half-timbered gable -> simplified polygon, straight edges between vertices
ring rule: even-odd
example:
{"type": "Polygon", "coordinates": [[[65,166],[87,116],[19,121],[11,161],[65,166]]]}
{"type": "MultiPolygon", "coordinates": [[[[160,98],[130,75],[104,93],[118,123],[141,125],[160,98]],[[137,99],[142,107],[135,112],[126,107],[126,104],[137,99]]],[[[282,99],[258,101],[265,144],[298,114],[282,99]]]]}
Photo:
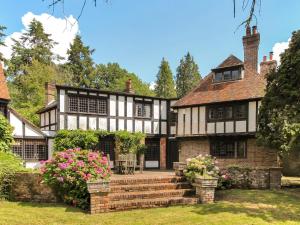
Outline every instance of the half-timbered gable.
{"type": "Polygon", "coordinates": [[[266,84],[265,76],[271,68],[276,68],[276,62],[272,58],[272,53],[268,62],[265,56],[261,66],[261,72],[257,73],[257,63],[258,49],[260,37],[255,26],[252,30],[248,27],[243,38],[244,52],[244,62],[235,56],[231,55],[215,68],[200,82],[198,86],[185,96],[177,101],[173,107],[177,113],[176,136],[180,144],[180,153],[179,157],[181,161],[199,154],[210,154],[219,158],[222,165],[235,164],[242,164],[248,166],[277,166],[277,159],[275,151],[257,146],[255,142],[255,134],[257,131],[257,119],[262,98],[263,98],[266,84]]]}

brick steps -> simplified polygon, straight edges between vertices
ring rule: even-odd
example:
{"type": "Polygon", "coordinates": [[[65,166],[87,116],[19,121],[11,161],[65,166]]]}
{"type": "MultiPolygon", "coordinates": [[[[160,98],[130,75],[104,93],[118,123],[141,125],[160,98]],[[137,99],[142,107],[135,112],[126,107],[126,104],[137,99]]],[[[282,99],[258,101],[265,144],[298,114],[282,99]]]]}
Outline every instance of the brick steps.
{"type": "Polygon", "coordinates": [[[110,201],[132,200],[135,199],[148,199],[161,198],[180,197],[186,197],[191,196],[195,194],[195,191],[192,189],[179,189],[171,190],[173,189],[169,190],[162,190],[156,191],[158,190],[150,191],[145,191],[129,192],[125,192],[109,194],[109,197],[110,201]]]}
{"type": "Polygon", "coordinates": [[[127,177],[114,177],[110,183],[110,192],[104,197],[99,196],[91,200],[93,206],[91,209],[91,213],[107,212],[116,211],[145,208],[162,207],[167,207],[173,205],[196,204],[198,203],[198,198],[195,198],[195,190],[185,178],[183,177],[169,175],[163,176],[148,176],[127,177]]]}
{"type": "Polygon", "coordinates": [[[132,200],[118,201],[110,202],[106,211],[117,211],[133,209],[149,208],[162,207],[166,207],[174,205],[198,204],[198,198],[192,197],[166,197],[168,198],[164,198],[144,199],[136,199],[132,200]]]}
{"type": "Polygon", "coordinates": [[[146,184],[130,185],[132,184],[122,185],[113,185],[110,187],[112,193],[125,192],[133,192],[142,191],[161,190],[167,190],[182,189],[186,189],[191,188],[191,185],[187,182],[180,182],[178,183],[162,183],[146,184]]]}
{"type": "Polygon", "coordinates": [[[165,177],[147,178],[127,178],[120,179],[122,178],[111,180],[110,185],[111,186],[122,185],[126,185],[143,184],[147,184],[166,183],[175,183],[184,182],[187,180],[183,177],[169,176],[171,177],[165,177]]]}

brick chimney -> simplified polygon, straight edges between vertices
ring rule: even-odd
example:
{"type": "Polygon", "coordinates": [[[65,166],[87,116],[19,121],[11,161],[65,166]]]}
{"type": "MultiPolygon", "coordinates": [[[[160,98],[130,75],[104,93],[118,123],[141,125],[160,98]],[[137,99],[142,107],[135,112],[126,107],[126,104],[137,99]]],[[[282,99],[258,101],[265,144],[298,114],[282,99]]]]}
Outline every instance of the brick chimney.
{"type": "Polygon", "coordinates": [[[269,60],[267,60],[267,56],[265,56],[264,55],[263,60],[260,64],[260,75],[265,77],[271,70],[275,70],[277,66],[277,61],[273,59],[273,52],[270,52],[269,55],[269,60]]]}
{"type": "Polygon", "coordinates": [[[244,56],[244,62],[246,73],[248,72],[246,71],[257,72],[258,62],[258,51],[260,39],[260,35],[257,31],[257,27],[255,26],[252,27],[252,33],[250,26],[247,26],[246,29],[246,34],[247,35],[243,36],[244,56]]]}
{"type": "Polygon", "coordinates": [[[54,101],[55,101],[55,94],[56,90],[55,83],[50,83],[46,82],[45,85],[45,106],[46,106],[50,103],[54,101]]]}
{"type": "Polygon", "coordinates": [[[132,87],[132,83],[131,79],[128,79],[126,82],[126,87],[124,91],[127,93],[134,94],[135,92],[132,87]]]}

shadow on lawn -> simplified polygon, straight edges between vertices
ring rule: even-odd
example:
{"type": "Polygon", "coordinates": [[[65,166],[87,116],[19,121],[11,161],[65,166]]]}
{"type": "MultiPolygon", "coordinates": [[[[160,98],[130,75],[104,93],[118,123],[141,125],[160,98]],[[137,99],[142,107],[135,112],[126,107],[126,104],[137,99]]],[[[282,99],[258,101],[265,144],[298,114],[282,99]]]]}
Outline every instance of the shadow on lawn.
{"type": "Polygon", "coordinates": [[[207,205],[196,205],[193,210],[193,212],[199,214],[204,215],[224,213],[239,214],[244,214],[248,216],[256,218],[260,218],[268,222],[280,221],[281,222],[289,221],[300,222],[300,189],[294,189],[273,191],[267,190],[237,190],[233,190],[221,191],[217,193],[217,202],[213,204],[207,205]]]}
{"type": "Polygon", "coordinates": [[[23,202],[19,202],[18,205],[23,207],[38,208],[62,208],[66,209],[64,210],[65,212],[82,213],[88,214],[88,212],[75,207],[70,206],[62,203],[41,203],[23,202]]]}

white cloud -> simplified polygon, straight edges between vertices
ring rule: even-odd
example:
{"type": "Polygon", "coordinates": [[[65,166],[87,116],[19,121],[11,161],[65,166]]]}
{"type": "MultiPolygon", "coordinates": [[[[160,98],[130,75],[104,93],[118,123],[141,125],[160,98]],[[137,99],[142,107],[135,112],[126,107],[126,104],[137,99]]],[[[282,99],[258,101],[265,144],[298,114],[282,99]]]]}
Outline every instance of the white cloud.
{"type": "Polygon", "coordinates": [[[154,82],[150,82],[149,88],[150,90],[154,90],[156,85],[157,84],[153,81],[154,82]]]}
{"type": "Polygon", "coordinates": [[[57,18],[51,15],[44,13],[40,15],[36,15],[31,12],[27,12],[22,18],[22,23],[25,27],[21,31],[15,32],[10,35],[6,37],[4,41],[6,46],[0,46],[0,52],[2,52],[5,58],[10,58],[12,53],[11,48],[13,44],[12,38],[19,40],[21,36],[28,28],[30,23],[34,18],[42,23],[45,32],[51,35],[51,39],[57,43],[52,50],[53,53],[65,58],[67,50],[72,42],[74,38],[79,31],[79,26],[75,18],[71,15],[65,18],[57,18]]]}
{"type": "Polygon", "coordinates": [[[290,37],[287,42],[281,42],[275,43],[272,49],[273,53],[273,57],[276,61],[277,59],[278,64],[280,64],[280,54],[282,53],[288,48],[290,40],[292,39],[290,37]]]}

